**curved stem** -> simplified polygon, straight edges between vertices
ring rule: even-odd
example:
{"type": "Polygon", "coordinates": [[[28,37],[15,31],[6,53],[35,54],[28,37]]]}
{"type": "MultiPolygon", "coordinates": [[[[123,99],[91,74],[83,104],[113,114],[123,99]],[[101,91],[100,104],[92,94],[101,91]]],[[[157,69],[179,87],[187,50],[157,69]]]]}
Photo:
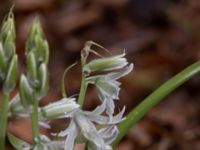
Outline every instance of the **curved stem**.
{"type": "Polygon", "coordinates": [[[1,107],[0,122],[0,149],[3,150],[4,150],[5,144],[5,139],[7,127],[7,123],[8,111],[9,107],[8,109],[9,94],[8,92],[4,93],[3,94],[3,95],[1,107]]]}
{"type": "Polygon", "coordinates": [[[178,87],[194,76],[200,72],[200,61],[198,61],[185,69],[170,79],[162,85],[156,90],[146,98],[134,109],[126,116],[126,120],[119,124],[119,131],[120,131],[118,136],[114,142],[111,144],[114,146],[125,136],[129,129],[139,121],[149,110],[157,104],[178,87]]]}
{"type": "Polygon", "coordinates": [[[38,101],[36,97],[36,93],[34,93],[33,106],[32,104],[33,108],[31,116],[32,118],[31,117],[32,121],[32,137],[34,143],[34,139],[39,136],[39,132],[38,119],[38,101]]]}

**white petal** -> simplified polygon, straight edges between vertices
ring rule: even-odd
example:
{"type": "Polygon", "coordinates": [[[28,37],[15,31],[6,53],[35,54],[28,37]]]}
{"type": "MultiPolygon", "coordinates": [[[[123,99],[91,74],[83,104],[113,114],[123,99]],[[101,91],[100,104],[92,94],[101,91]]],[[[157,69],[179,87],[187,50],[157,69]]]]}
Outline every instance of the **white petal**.
{"type": "Polygon", "coordinates": [[[102,114],[105,110],[106,106],[106,102],[105,100],[102,104],[97,107],[92,111],[84,111],[84,114],[87,114],[85,115],[90,114],[98,115],[102,114]]]}
{"type": "Polygon", "coordinates": [[[76,138],[78,134],[78,130],[76,124],[75,125],[74,121],[71,121],[68,128],[65,130],[59,133],[59,136],[64,137],[62,136],[67,136],[65,143],[65,147],[64,145],[65,150],[73,150],[73,149],[75,142],[75,138],[76,138]]]}
{"type": "Polygon", "coordinates": [[[109,144],[111,144],[116,138],[119,132],[118,128],[117,127],[112,125],[113,126],[110,126],[103,128],[98,131],[101,135],[106,143],[109,144]]]}
{"type": "Polygon", "coordinates": [[[124,107],[121,112],[116,115],[112,117],[110,117],[99,115],[95,115],[91,113],[89,113],[87,114],[87,118],[96,123],[102,125],[108,125],[117,124],[121,122],[122,120],[123,122],[123,117],[122,119],[125,109],[125,107],[124,107]]]}
{"type": "Polygon", "coordinates": [[[115,80],[120,78],[130,73],[132,70],[134,66],[134,65],[132,62],[131,64],[124,68],[120,71],[118,72],[114,72],[107,75],[107,78],[115,80]]]}

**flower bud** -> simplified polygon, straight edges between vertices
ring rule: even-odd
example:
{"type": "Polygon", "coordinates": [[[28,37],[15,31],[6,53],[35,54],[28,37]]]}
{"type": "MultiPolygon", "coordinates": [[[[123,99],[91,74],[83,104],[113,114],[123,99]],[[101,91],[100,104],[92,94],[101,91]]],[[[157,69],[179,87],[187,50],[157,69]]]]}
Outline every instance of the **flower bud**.
{"type": "Polygon", "coordinates": [[[87,64],[83,67],[83,72],[86,74],[90,74],[91,72],[98,71],[109,71],[122,68],[123,67],[128,64],[127,60],[126,59],[125,57],[124,59],[125,53],[122,54],[110,57],[102,58],[93,60],[87,64]]]}
{"type": "Polygon", "coordinates": [[[4,80],[6,72],[7,65],[6,61],[5,56],[1,42],[0,43],[0,76],[1,80],[4,80]]]}
{"type": "Polygon", "coordinates": [[[36,35],[42,35],[41,28],[40,24],[38,19],[35,19],[31,28],[31,31],[29,32],[28,39],[26,45],[26,56],[31,50],[32,52],[33,48],[35,48],[35,39],[36,35]]]}
{"type": "Polygon", "coordinates": [[[36,87],[37,85],[37,81],[38,83],[37,78],[37,66],[35,56],[33,52],[29,52],[27,56],[27,75],[30,82],[31,84],[32,82],[32,86],[36,87]]]}
{"type": "Polygon", "coordinates": [[[39,99],[43,97],[48,90],[49,84],[49,79],[47,67],[45,63],[42,63],[39,68],[38,73],[38,79],[39,83],[38,92],[38,97],[39,99]]]}
{"type": "Polygon", "coordinates": [[[3,89],[5,92],[10,92],[14,87],[16,83],[17,75],[17,55],[15,54],[12,58],[11,62],[9,66],[9,68],[7,73],[6,78],[3,89]]]}
{"type": "Polygon", "coordinates": [[[11,57],[12,59],[13,54],[14,56],[15,50],[15,46],[14,39],[13,39],[11,31],[8,31],[7,34],[7,36],[4,44],[3,45],[4,50],[6,59],[9,60],[10,60],[11,57]]]}
{"type": "Polygon", "coordinates": [[[69,115],[72,112],[79,107],[79,105],[75,103],[75,99],[73,98],[67,99],[69,98],[65,98],[61,99],[61,100],[48,105],[42,108],[41,110],[43,117],[48,118],[46,119],[58,118],[69,115]]]}
{"type": "Polygon", "coordinates": [[[26,77],[24,76],[26,75],[22,75],[20,81],[19,90],[20,88],[20,94],[21,102],[24,107],[28,107],[31,103],[32,105],[33,97],[33,90],[29,84],[29,83],[26,77]]]}
{"type": "Polygon", "coordinates": [[[35,54],[36,52],[37,60],[40,62],[45,62],[46,64],[48,63],[49,55],[49,50],[47,42],[42,38],[41,34],[39,34],[35,36],[35,43],[36,49],[35,54]]]}
{"type": "Polygon", "coordinates": [[[13,42],[16,36],[15,33],[15,31],[14,18],[12,13],[10,11],[10,13],[3,24],[1,30],[1,39],[4,46],[4,44],[7,38],[8,32],[12,33],[11,34],[12,40],[13,42]]]}

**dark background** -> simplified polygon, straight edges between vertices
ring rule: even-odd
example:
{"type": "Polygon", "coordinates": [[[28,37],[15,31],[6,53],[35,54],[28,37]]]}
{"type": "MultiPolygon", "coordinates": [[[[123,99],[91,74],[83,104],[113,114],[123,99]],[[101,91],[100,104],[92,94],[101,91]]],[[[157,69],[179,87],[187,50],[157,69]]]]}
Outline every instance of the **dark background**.
{"type": "MultiPolygon", "coordinates": [[[[42,106],[61,97],[60,90],[60,79],[65,68],[76,61],[80,59],[80,51],[87,40],[92,40],[102,45],[108,49],[114,54],[118,54],[126,48],[127,57],[129,61],[134,63],[135,67],[133,72],[121,80],[123,83],[119,102],[117,102],[117,112],[124,104],[127,107],[126,114],[139,103],[144,98],[169,78],[194,62],[200,59],[200,0],[16,0],[14,1],[0,0],[0,20],[2,21],[4,17],[8,12],[13,3],[15,3],[14,11],[17,31],[17,51],[20,59],[19,72],[25,72],[24,47],[27,34],[34,17],[39,15],[41,20],[44,31],[50,45],[50,65],[49,63],[51,86],[48,95],[41,103],[42,106]]],[[[200,150],[200,76],[197,76],[179,88],[153,109],[135,126],[129,132],[116,149],[119,150],[200,150]]],[[[30,128],[30,123],[24,120],[14,119],[9,122],[9,130],[27,141],[31,141],[30,128]]],[[[80,84],[80,67],[75,67],[67,76],[66,84],[68,94],[71,95],[78,93],[80,84]]],[[[94,90],[90,86],[84,108],[91,111],[98,103],[94,90]]],[[[58,131],[66,127],[67,125],[65,120],[56,120],[51,123],[53,127],[52,132],[58,131]]],[[[48,134],[50,130],[43,130],[41,131],[48,134]]]]}

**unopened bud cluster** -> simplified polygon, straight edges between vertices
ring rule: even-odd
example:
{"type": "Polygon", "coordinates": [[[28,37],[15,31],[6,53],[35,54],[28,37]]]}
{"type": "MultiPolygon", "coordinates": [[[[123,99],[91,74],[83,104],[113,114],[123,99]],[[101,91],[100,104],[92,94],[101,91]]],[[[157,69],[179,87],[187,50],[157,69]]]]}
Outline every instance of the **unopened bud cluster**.
{"type": "Polygon", "coordinates": [[[21,101],[23,106],[26,107],[31,105],[33,100],[34,94],[36,94],[37,99],[41,99],[46,93],[48,89],[48,72],[47,65],[49,57],[49,50],[47,42],[44,38],[43,35],[39,21],[40,20],[35,20],[30,32],[28,38],[26,45],[26,55],[27,71],[27,75],[22,75],[20,81],[20,93],[21,101]]]}
{"type": "Polygon", "coordinates": [[[3,88],[4,92],[10,92],[14,87],[16,83],[17,75],[17,57],[15,49],[15,30],[14,21],[12,13],[10,13],[3,24],[1,29],[0,38],[0,81],[3,82],[3,88]]]}

